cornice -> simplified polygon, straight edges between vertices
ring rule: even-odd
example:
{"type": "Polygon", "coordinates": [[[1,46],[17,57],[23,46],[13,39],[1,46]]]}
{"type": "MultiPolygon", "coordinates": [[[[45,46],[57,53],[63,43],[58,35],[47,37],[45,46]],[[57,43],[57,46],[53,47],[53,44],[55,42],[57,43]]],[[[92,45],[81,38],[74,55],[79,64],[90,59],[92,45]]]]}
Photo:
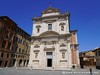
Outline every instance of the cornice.
{"type": "Polygon", "coordinates": [[[48,18],[52,18],[59,17],[57,18],[64,17],[71,15],[68,13],[66,14],[55,15],[49,16],[39,17],[35,17],[31,20],[40,20],[48,18]]]}
{"type": "Polygon", "coordinates": [[[70,32],[77,32],[79,30],[70,30],[70,32]]]}
{"type": "Polygon", "coordinates": [[[32,40],[34,38],[44,38],[55,37],[61,37],[66,36],[64,37],[71,36],[71,34],[69,33],[67,34],[63,34],[59,35],[47,36],[31,36],[32,40]]]}

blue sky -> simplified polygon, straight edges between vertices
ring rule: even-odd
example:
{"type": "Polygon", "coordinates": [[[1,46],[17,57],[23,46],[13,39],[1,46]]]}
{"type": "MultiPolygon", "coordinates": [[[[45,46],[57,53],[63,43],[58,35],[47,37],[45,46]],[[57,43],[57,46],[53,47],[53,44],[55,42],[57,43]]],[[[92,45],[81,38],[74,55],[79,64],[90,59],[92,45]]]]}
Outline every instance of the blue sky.
{"type": "Polygon", "coordinates": [[[79,51],[82,51],[91,50],[97,47],[100,47],[100,0],[0,0],[0,16],[6,16],[10,17],[13,21],[17,23],[19,27],[20,27],[30,34],[31,34],[32,30],[32,17],[33,19],[34,15],[39,16],[41,16],[41,12],[45,9],[48,8],[49,4],[49,2],[52,2],[52,7],[54,7],[60,9],[63,14],[64,12],[65,14],[66,10],[70,12],[70,18],[71,30],[78,30],[77,36],[78,34],[79,51]]]}

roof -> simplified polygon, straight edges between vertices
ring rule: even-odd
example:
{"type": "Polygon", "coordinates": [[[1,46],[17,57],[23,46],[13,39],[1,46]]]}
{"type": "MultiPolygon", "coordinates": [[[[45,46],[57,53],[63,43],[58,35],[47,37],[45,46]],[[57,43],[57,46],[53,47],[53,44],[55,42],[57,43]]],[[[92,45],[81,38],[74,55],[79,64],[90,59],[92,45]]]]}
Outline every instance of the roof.
{"type": "Polygon", "coordinates": [[[100,48],[97,48],[92,51],[96,52],[94,51],[100,51],[100,48]]]}
{"type": "Polygon", "coordinates": [[[10,22],[16,25],[17,25],[14,21],[7,16],[0,16],[0,18],[1,18],[5,21],[11,20],[10,21],[10,22]]]}

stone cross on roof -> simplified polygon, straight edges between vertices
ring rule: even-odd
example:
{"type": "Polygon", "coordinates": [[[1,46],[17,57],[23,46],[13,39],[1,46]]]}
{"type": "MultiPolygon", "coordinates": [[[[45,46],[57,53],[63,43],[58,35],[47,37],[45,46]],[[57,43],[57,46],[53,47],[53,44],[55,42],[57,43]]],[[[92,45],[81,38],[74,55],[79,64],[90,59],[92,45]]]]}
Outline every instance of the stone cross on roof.
{"type": "Polygon", "coordinates": [[[52,7],[52,2],[49,2],[49,7],[52,7]]]}

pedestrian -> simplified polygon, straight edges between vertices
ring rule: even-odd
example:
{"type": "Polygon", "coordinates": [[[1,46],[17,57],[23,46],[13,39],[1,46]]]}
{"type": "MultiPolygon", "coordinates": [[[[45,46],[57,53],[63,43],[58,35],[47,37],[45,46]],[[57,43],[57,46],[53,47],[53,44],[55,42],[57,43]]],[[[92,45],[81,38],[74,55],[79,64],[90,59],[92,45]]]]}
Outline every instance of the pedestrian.
{"type": "Polygon", "coordinates": [[[74,70],[75,66],[75,65],[73,65],[72,67],[74,70]]]}
{"type": "Polygon", "coordinates": [[[90,75],[92,75],[92,69],[90,67],[90,75]]]}

